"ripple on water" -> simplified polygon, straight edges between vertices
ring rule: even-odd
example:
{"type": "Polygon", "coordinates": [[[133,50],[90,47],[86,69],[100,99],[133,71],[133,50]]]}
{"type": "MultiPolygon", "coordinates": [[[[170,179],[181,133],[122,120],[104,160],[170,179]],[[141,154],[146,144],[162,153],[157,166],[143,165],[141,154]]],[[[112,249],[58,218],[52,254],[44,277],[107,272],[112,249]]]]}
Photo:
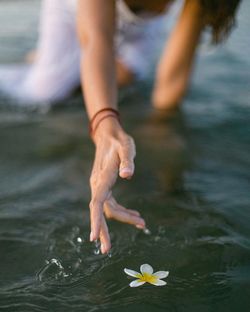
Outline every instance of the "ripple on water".
{"type": "Polygon", "coordinates": [[[34,273],[39,265],[41,265],[43,257],[43,248],[42,244],[32,242],[29,240],[25,241],[25,238],[22,239],[22,237],[9,239],[6,237],[0,236],[0,250],[5,252],[1,252],[0,263],[1,270],[0,277],[0,285],[6,288],[11,287],[13,281],[22,283],[23,280],[27,280],[34,281],[34,273]]]}

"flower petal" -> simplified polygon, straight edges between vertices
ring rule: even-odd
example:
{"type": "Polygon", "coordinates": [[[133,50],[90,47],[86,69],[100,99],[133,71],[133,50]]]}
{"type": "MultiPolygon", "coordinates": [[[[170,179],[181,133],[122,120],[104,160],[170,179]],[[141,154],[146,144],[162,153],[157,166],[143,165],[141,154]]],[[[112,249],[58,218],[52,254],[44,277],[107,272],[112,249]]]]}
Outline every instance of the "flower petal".
{"type": "Polygon", "coordinates": [[[130,276],[139,278],[143,276],[139,273],[135,271],[130,269],[124,268],[124,272],[128,275],[130,276]]]}
{"type": "Polygon", "coordinates": [[[165,281],[158,279],[157,279],[154,281],[149,283],[154,285],[157,286],[163,286],[167,284],[165,281]]]}
{"type": "Polygon", "coordinates": [[[138,279],[133,281],[128,285],[131,287],[138,287],[144,284],[145,282],[138,279]]]}
{"type": "Polygon", "coordinates": [[[165,278],[169,275],[169,271],[158,271],[152,274],[155,276],[159,279],[165,278]]]}
{"type": "Polygon", "coordinates": [[[140,266],[140,270],[142,274],[145,273],[150,274],[150,276],[153,272],[153,268],[148,264],[144,264],[140,266]]]}

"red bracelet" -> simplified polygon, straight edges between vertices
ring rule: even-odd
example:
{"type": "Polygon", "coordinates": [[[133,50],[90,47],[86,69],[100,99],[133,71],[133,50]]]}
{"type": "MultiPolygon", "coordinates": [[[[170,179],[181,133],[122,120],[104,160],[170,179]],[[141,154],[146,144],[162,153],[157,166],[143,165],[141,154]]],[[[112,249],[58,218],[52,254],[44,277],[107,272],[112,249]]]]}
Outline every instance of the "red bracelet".
{"type": "Polygon", "coordinates": [[[91,137],[93,138],[94,134],[96,131],[101,122],[105,119],[109,117],[111,117],[116,118],[120,123],[120,116],[119,112],[115,109],[111,108],[105,108],[100,110],[96,113],[94,115],[90,121],[89,124],[89,132],[91,137]],[[109,112],[106,114],[97,121],[96,125],[95,126],[94,123],[99,114],[103,112],[109,112]],[[94,127],[92,126],[94,125],[94,127]]]}

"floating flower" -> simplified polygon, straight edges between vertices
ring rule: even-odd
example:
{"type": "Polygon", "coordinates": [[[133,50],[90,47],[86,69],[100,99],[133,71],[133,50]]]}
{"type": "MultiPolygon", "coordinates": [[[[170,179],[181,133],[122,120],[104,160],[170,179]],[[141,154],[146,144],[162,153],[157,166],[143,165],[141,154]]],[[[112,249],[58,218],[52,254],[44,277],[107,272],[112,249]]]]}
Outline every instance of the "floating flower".
{"type": "Polygon", "coordinates": [[[160,271],[153,273],[153,268],[148,264],[144,264],[140,266],[140,269],[141,273],[139,273],[130,269],[125,268],[124,271],[127,275],[138,278],[129,284],[130,287],[137,287],[142,285],[147,282],[156,286],[163,286],[167,284],[165,281],[161,280],[161,279],[165,278],[169,275],[169,271],[160,271]]]}

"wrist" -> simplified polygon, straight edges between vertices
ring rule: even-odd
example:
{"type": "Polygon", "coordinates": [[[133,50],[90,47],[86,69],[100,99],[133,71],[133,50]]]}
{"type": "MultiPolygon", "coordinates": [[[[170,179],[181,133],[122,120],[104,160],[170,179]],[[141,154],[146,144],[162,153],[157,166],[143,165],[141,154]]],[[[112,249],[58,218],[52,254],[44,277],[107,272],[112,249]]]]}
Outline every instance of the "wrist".
{"type": "Polygon", "coordinates": [[[92,138],[95,144],[99,141],[108,138],[118,138],[120,137],[125,133],[118,119],[113,117],[114,116],[108,116],[110,117],[104,119],[98,126],[92,138]]]}
{"type": "Polygon", "coordinates": [[[89,123],[89,132],[92,139],[94,140],[95,134],[102,123],[105,126],[100,128],[103,128],[104,132],[116,130],[114,127],[117,128],[116,122],[110,121],[108,120],[106,123],[106,119],[115,119],[119,124],[120,122],[120,115],[117,109],[115,109],[111,107],[108,107],[101,109],[94,114],[91,119],[89,123]]]}

